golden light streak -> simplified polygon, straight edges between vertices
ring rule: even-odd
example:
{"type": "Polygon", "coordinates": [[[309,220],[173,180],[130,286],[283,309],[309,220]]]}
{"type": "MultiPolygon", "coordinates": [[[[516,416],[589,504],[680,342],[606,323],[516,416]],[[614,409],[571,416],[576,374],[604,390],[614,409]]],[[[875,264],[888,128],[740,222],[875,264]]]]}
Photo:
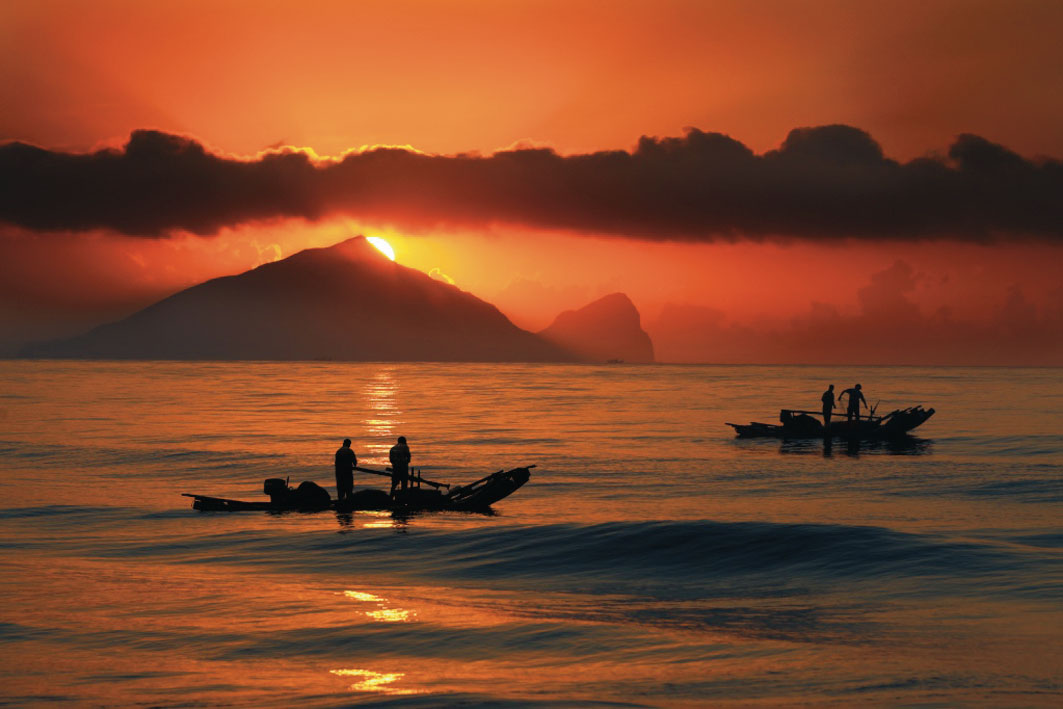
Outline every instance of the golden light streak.
{"type": "Polygon", "coordinates": [[[353,669],[335,669],[328,671],[335,676],[361,678],[361,681],[349,686],[349,690],[356,691],[379,692],[389,694],[414,694],[417,690],[399,689],[390,685],[403,677],[405,673],[380,673],[368,670],[351,668],[353,669]]]}
{"type": "Polygon", "coordinates": [[[374,611],[367,611],[366,614],[371,619],[381,622],[406,622],[410,620],[411,611],[399,609],[381,609],[374,611]]]}
{"type": "MultiPolygon", "coordinates": [[[[381,607],[376,610],[365,611],[365,615],[371,619],[380,622],[409,622],[415,614],[413,611],[395,608],[389,608],[381,607]]],[[[343,592],[345,597],[358,601],[376,603],[382,605],[388,601],[388,599],[366,592],[347,590],[343,592]]]]}
{"type": "Polygon", "coordinates": [[[370,602],[382,602],[387,600],[369,593],[347,590],[343,592],[346,597],[361,601],[370,602]]]}

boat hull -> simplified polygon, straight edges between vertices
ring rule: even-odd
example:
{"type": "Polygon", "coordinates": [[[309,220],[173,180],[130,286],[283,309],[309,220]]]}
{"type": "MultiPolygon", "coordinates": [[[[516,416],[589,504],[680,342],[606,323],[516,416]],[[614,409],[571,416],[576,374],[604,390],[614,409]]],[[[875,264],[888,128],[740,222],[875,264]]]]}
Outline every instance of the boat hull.
{"type": "Polygon", "coordinates": [[[734,429],[738,438],[813,438],[836,437],[852,439],[887,439],[904,437],[927,420],[935,413],[935,408],[925,409],[919,406],[894,411],[880,418],[866,418],[850,421],[841,418],[832,422],[828,430],[818,421],[808,416],[795,417],[787,424],[770,424],[755,422],[748,424],[726,423],[734,429]]]}
{"type": "Polygon", "coordinates": [[[528,466],[495,473],[466,486],[458,486],[446,493],[423,488],[411,488],[405,491],[399,491],[394,498],[382,490],[367,489],[357,491],[349,500],[339,501],[330,500],[327,504],[306,504],[280,503],[272,501],[246,501],[184,493],[184,496],[193,498],[192,509],[202,511],[235,512],[239,511],[310,512],[333,510],[342,512],[375,510],[408,511],[434,510],[447,511],[489,511],[491,505],[512,494],[530,479],[530,468],[535,466],[528,466]]]}

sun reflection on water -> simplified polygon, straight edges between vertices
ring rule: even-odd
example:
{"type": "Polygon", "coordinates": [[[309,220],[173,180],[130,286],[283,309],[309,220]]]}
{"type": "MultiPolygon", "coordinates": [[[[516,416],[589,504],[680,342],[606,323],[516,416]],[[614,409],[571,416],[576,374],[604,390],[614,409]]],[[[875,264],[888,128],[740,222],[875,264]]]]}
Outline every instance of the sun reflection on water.
{"type": "Polygon", "coordinates": [[[377,605],[376,609],[365,611],[365,615],[374,621],[391,623],[400,622],[409,622],[416,618],[416,613],[411,610],[387,607],[388,599],[367,592],[351,590],[344,590],[343,595],[350,599],[366,603],[373,603],[377,605]]]}
{"type": "Polygon", "coordinates": [[[344,595],[355,600],[370,602],[381,602],[386,600],[382,598],[369,593],[348,590],[344,591],[344,595]]]}
{"type": "Polygon", "coordinates": [[[365,511],[362,513],[372,518],[360,526],[365,529],[387,529],[406,526],[404,520],[398,520],[393,516],[391,512],[383,511],[365,511]]]}
{"type": "Polygon", "coordinates": [[[360,678],[360,681],[353,683],[347,688],[353,691],[378,692],[395,695],[417,694],[417,690],[397,688],[391,685],[403,677],[406,673],[380,673],[369,670],[352,668],[353,669],[333,669],[328,671],[332,674],[342,677],[349,677],[360,678]]]}
{"type": "Polygon", "coordinates": [[[366,614],[369,618],[382,622],[406,622],[410,619],[411,611],[399,609],[381,609],[373,611],[367,611],[366,614]]]}
{"type": "Polygon", "coordinates": [[[371,380],[364,385],[363,398],[368,405],[369,411],[363,423],[368,434],[374,437],[381,437],[390,438],[394,433],[396,426],[401,422],[399,418],[403,412],[397,407],[397,381],[394,375],[394,369],[390,367],[382,367],[379,371],[375,372],[371,380]]]}

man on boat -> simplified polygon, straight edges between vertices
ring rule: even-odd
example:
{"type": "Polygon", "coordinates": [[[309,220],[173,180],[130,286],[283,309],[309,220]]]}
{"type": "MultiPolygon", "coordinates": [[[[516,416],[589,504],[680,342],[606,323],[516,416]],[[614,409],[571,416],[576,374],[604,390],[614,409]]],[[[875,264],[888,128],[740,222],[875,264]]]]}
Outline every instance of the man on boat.
{"type": "Polygon", "coordinates": [[[848,396],[847,411],[847,421],[851,422],[855,419],[859,419],[861,401],[866,408],[868,405],[861,390],[861,386],[858,382],[854,387],[843,391],[839,397],[848,396]]]}
{"type": "Polygon", "coordinates": [[[834,386],[832,383],[825,392],[821,395],[823,421],[825,432],[829,432],[830,424],[833,410],[836,406],[835,401],[834,386]]]}
{"type": "Polygon", "coordinates": [[[397,487],[401,486],[402,491],[407,490],[408,480],[408,471],[411,455],[405,436],[399,436],[396,445],[391,448],[389,454],[389,458],[391,465],[392,474],[391,495],[394,496],[397,487]]]}
{"type": "Polygon", "coordinates": [[[351,439],[344,439],[342,446],[337,451],[335,455],[335,470],[337,494],[337,501],[342,501],[353,495],[353,470],[357,463],[356,453],[351,449],[351,439]]]}

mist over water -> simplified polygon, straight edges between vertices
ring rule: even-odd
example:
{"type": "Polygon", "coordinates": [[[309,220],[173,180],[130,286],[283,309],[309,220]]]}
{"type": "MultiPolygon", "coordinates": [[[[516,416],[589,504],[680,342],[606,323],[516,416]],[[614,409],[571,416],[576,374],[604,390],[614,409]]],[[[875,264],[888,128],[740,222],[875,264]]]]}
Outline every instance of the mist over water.
{"type": "MultiPolygon", "coordinates": [[[[438,706],[452,704],[507,706],[906,705],[1058,706],[1063,700],[1063,385],[1059,370],[898,368],[0,361],[0,696],[6,704],[258,706],[438,706]],[[397,435],[405,435],[424,477],[461,484],[503,468],[535,464],[531,481],[488,515],[461,513],[199,513],[182,491],[258,501],[263,478],[313,479],[333,492],[332,454],[350,436],[361,465],[382,468],[397,435]],[[910,442],[824,446],[822,441],[736,440],[725,422],[775,421],[780,407],[816,408],[823,388],[860,383],[879,412],[919,403],[938,410],[910,442]]],[[[355,487],[380,487],[365,475],[355,487]]]]}

